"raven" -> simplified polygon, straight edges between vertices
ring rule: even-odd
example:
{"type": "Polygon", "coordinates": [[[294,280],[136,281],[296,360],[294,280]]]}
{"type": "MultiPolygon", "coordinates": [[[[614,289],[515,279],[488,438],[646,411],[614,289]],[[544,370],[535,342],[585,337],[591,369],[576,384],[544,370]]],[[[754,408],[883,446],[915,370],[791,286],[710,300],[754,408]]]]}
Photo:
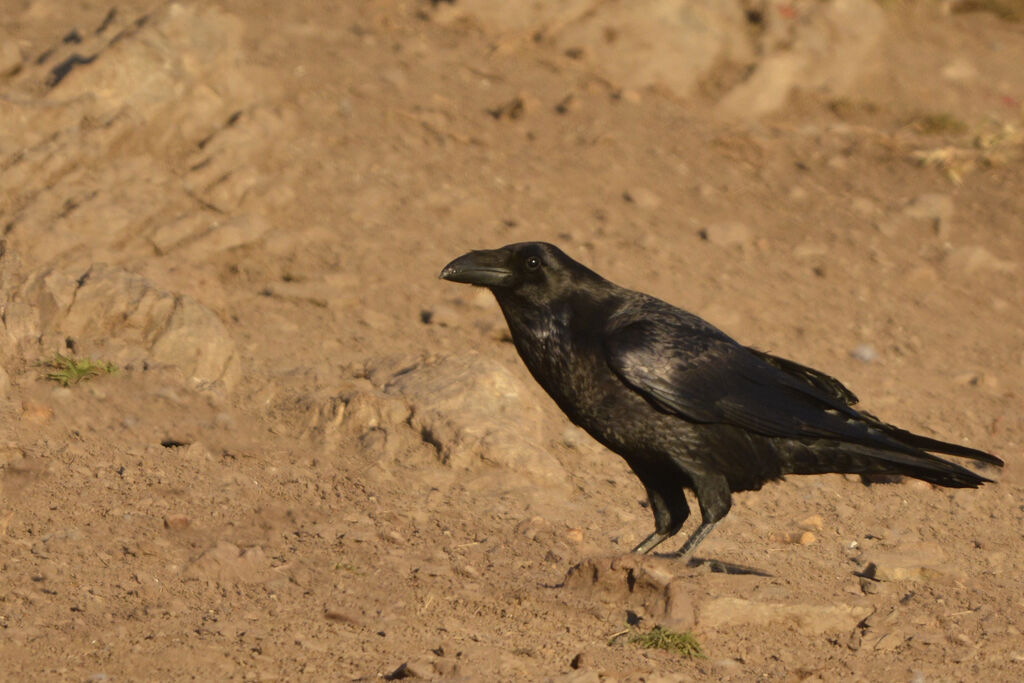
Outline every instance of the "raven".
{"type": "Polygon", "coordinates": [[[526,242],[491,250],[472,251],[444,266],[440,278],[490,288],[502,310],[517,350],[532,375],[573,422],[624,459],[646,488],[656,529],[632,550],[646,554],[679,531],[690,513],[684,490],[691,489],[696,495],[703,521],[675,555],[686,558],[730,510],[732,491],[759,490],[765,482],[793,474],[854,473],[865,475],[904,475],[945,487],[974,488],[991,480],[927,452],[957,455],[1000,467],[1004,462],[989,453],[907,432],[853,407],[858,398],[836,379],[801,364],[741,345],[703,319],[649,295],[615,285],[546,242],[526,242]]]}

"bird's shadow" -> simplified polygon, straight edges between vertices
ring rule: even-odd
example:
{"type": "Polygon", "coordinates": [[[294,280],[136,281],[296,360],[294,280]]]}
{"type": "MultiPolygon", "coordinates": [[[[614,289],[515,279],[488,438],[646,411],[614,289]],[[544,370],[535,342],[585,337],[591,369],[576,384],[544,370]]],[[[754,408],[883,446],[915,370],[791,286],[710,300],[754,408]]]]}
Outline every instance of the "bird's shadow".
{"type": "MultiPolygon", "coordinates": [[[[693,557],[687,561],[686,566],[694,568],[698,567],[707,566],[712,573],[722,573],[732,575],[750,575],[762,577],[774,577],[771,573],[765,571],[757,568],[728,562],[711,558],[701,558],[693,557]]],[[[674,556],[670,555],[658,555],[670,558],[674,556]]]]}

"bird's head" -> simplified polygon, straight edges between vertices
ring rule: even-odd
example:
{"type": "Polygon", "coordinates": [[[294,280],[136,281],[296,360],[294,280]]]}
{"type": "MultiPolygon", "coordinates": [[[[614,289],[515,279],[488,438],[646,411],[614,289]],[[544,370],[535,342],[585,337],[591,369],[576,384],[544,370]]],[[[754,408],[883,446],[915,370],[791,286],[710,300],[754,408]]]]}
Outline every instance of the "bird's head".
{"type": "Polygon", "coordinates": [[[492,290],[500,301],[512,297],[526,300],[536,304],[551,302],[580,288],[590,282],[603,282],[602,278],[585,267],[574,261],[558,248],[551,244],[542,242],[524,242],[505,246],[498,249],[472,251],[452,261],[439,273],[442,279],[486,287],[492,290]]]}

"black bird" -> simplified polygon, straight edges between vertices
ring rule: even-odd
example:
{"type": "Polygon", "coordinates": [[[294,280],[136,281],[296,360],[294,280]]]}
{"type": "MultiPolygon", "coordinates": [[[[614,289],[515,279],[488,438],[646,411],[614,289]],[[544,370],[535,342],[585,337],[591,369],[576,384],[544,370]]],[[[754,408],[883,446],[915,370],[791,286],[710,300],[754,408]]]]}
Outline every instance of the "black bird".
{"type": "Polygon", "coordinates": [[[439,275],[442,279],[486,287],[492,291],[506,319],[514,344],[530,372],[571,420],[624,459],[645,486],[656,528],[633,551],[647,553],[680,530],[690,511],[683,489],[694,490],[703,520],[676,555],[686,558],[728,512],[733,491],[759,490],[765,482],[793,474],[854,473],[865,475],[904,475],[947,487],[976,487],[991,480],[927,452],[936,451],[1002,467],[1003,462],[991,454],[904,431],[853,407],[858,398],[837,380],[817,370],[740,344],[701,318],[648,295],[620,287],[578,263],[550,243],[532,242],[467,253],[448,264],[439,275]]]}

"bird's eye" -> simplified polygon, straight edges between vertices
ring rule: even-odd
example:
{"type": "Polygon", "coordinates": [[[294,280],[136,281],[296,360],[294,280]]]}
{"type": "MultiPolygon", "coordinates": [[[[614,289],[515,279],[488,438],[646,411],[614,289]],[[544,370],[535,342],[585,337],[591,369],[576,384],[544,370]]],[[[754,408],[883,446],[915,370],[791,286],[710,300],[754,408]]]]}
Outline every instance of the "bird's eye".
{"type": "Polygon", "coordinates": [[[535,271],[539,269],[541,265],[541,262],[539,258],[535,256],[529,256],[525,261],[525,265],[527,269],[531,271],[535,271]]]}

